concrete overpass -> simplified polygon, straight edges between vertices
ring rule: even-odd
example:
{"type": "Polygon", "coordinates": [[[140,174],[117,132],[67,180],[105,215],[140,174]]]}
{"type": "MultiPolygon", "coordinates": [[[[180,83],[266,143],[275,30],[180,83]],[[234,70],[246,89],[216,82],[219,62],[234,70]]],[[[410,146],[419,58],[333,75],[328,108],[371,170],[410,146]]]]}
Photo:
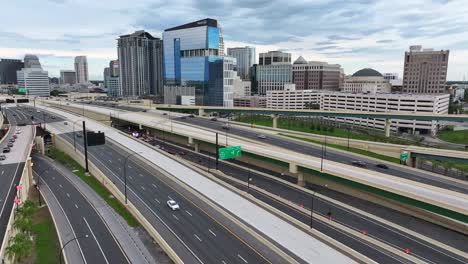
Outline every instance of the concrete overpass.
{"type": "Polygon", "coordinates": [[[277,128],[277,122],[279,115],[310,116],[342,117],[355,118],[362,118],[385,119],[385,133],[388,138],[390,135],[391,119],[408,120],[435,121],[466,122],[468,122],[468,115],[455,115],[447,114],[425,113],[386,112],[373,112],[351,111],[335,111],[315,110],[303,109],[305,110],[283,109],[257,108],[237,107],[225,107],[203,106],[192,106],[170,105],[156,105],[156,109],[172,111],[197,111],[200,116],[210,112],[233,113],[250,113],[267,115],[271,115],[273,119],[273,128],[277,128]]]}
{"type": "Polygon", "coordinates": [[[468,163],[468,152],[458,151],[452,150],[436,149],[426,148],[414,146],[410,146],[402,150],[408,153],[407,165],[414,167],[417,163],[417,159],[420,158],[431,160],[447,161],[456,162],[468,163]]]}

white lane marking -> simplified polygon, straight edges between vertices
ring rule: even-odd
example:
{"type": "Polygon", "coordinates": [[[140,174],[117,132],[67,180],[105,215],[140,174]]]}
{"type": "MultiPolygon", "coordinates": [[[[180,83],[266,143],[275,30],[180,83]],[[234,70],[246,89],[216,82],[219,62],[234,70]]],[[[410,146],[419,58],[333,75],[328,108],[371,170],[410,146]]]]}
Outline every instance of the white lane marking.
{"type": "Polygon", "coordinates": [[[179,218],[173,214],[172,215],[178,222],[179,220],[179,218]]]}
{"type": "Polygon", "coordinates": [[[238,257],[246,263],[249,263],[239,254],[237,254],[238,257]]]}
{"type": "Polygon", "coordinates": [[[2,176],[4,174],[4,170],[2,170],[2,176]]]}
{"type": "Polygon", "coordinates": [[[201,243],[202,241],[202,239],[195,234],[194,235],[201,243]]]}
{"type": "Polygon", "coordinates": [[[130,165],[128,165],[128,168],[132,169],[133,167],[130,165]]]}
{"type": "Polygon", "coordinates": [[[132,180],[133,180],[132,176],[129,176],[129,179],[132,180]]]}
{"type": "Polygon", "coordinates": [[[171,200],[174,200],[171,198],[172,197],[168,195],[167,197],[171,200]]]}
{"type": "Polygon", "coordinates": [[[216,237],[216,234],[210,229],[208,229],[211,234],[216,237]]]}
{"type": "Polygon", "coordinates": [[[67,197],[70,198],[70,194],[68,193],[66,193],[67,197]]]}
{"type": "Polygon", "coordinates": [[[109,264],[109,263],[106,256],[103,251],[101,246],[99,242],[94,234],[94,232],[92,230],[85,217],[83,217],[83,219],[88,227],[98,246],[107,264],[109,264]]]}
{"type": "Polygon", "coordinates": [[[154,184],[151,185],[155,188],[159,188],[154,184]]]}
{"type": "Polygon", "coordinates": [[[147,189],[143,186],[141,186],[141,189],[145,191],[147,189]]]}
{"type": "Polygon", "coordinates": [[[139,176],[142,177],[144,176],[140,173],[139,176]]]}
{"type": "Polygon", "coordinates": [[[155,201],[160,204],[160,201],[156,198],[155,197],[155,201]]]}
{"type": "Polygon", "coordinates": [[[64,188],[63,187],[60,183],[59,186],[60,188],[64,188]]]}
{"type": "Polygon", "coordinates": [[[109,159],[108,161],[111,163],[113,162],[109,159]]]}
{"type": "Polygon", "coordinates": [[[188,215],[193,216],[190,212],[186,210],[187,211],[185,211],[188,215]]]}
{"type": "Polygon", "coordinates": [[[224,260],[220,261],[224,264],[227,264],[224,260]]]}
{"type": "Polygon", "coordinates": [[[120,157],[119,159],[118,157],[118,161],[121,161],[120,157]]]}
{"type": "Polygon", "coordinates": [[[52,177],[53,180],[55,180],[55,177],[52,177]]]}
{"type": "Polygon", "coordinates": [[[78,210],[78,205],[76,204],[75,205],[75,206],[78,210]]]}

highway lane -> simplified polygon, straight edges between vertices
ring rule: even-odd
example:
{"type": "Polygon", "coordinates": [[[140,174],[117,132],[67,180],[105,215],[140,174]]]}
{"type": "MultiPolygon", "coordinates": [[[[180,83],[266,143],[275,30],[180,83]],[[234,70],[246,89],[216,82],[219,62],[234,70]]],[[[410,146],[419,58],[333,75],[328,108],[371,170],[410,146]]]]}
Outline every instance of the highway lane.
{"type": "MultiPolygon", "coordinates": [[[[421,170],[416,171],[400,167],[388,162],[382,161],[376,161],[362,156],[358,156],[352,153],[343,153],[331,148],[327,148],[325,158],[337,162],[343,163],[350,165],[353,160],[359,160],[364,161],[367,165],[367,169],[407,179],[463,193],[468,195],[468,186],[453,181],[449,178],[442,175],[438,177],[429,174],[421,170]],[[381,169],[375,166],[381,162],[387,165],[390,169],[381,169]]],[[[231,126],[227,133],[234,135],[239,136],[291,150],[316,157],[321,157],[322,150],[320,146],[304,143],[274,135],[267,134],[266,139],[258,139],[258,132],[246,128],[242,128],[231,126]]],[[[221,128],[227,122],[217,121],[212,121],[208,119],[196,117],[197,118],[175,118],[174,120],[185,123],[199,126],[217,130],[224,134],[226,131],[221,128]]]]}
{"type": "MultiPolygon", "coordinates": [[[[336,150],[332,148],[327,148],[325,159],[350,165],[353,160],[359,160],[364,161],[367,165],[367,169],[427,184],[466,194],[468,194],[468,185],[463,185],[453,181],[448,177],[441,175],[438,177],[426,172],[422,170],[417,171],[398,166],[386,161],[376,161],[363,156],[359,156],[351,152],[345,153],[336,150]],[[381,163],[386,164],[390,169],[382,169],[375,166],[381,163]]],[[[196,116],[195,118],[190,118],[170,117],[175,121],[191,125],[195,125],[216,130],[223,134],[235,135],[280,147],[316,157],[321,157],[322,153],[321,146],[306,143],[279,136],[268,134],[266,139],[258,139],[259,132],[247,128],[230,126],[229,132],[221,128],[227,122],[221,121],[212,121],[209,119],[196,116]]],[[[119,105],[115,105],[114,107],[110,107],[112,104],[100,102],[89,102],[92,104],[102,106],[109,108],[120,109],[136,112],[142,112],[141,108],[119,105]]],[[[157,115],[162,115],[154,112],[147,112],[157,115]]],[[[166,118],[170,118],[168,115],[166,118]]]]}
{"type": "MultiPolygon", "coordinates": [[[[185,250],[194,252],[188,263],[198,262],[211,263],[226,261],[228,263],[245,263],[244,260],[250,263],[267,263],[271,261],[260,254],[250,245],[233,234],[231,230],[217,222],[193,201],[187,199],[184,194],[178,192],[164,180],[161,174],[145,163],[134,163],[139,161],[128,160],[128,175],[129,199],[137,206],[147,206],[156,217],[166,224],[170,230],[175,233],[183,244],[188,245],[185,250]],[[178,201],[183,210],[171,212],[165,203],[170,197],[178,201]]],[[[122,162],[125,158],[122,153],[126,152],[119,147],[108,142],[105,146],[89,147],[90,159],[98,165],[117,185],[123,192],[122,162]]],[[[73,136],[69,133],[63,135],[72,143],[73,136]]],[[[78,150],[81,151],[81,140],[78,140],[78,150]]]]}
{"type": "Polygon", "coordinates": [[[88,237],[78,241],[83,253],[86,263],[130,263],[121,248],[119,243],[115,239],[109,229],[95,209],[89,202],[59,170],[55,169],[55,164],[39,156],[33,156],[33,164],[34,177],[39,184],[39,187],[44,184],[48,185],[53,192],[60,205],[70,222],[72,229],[77,237],[88,235],[88,237]]]}
{"type": "MultiPolygon", "coordinates": [[[[332,212],[333,219],[358,231],[366,230],[367,234],[397,248],[403,252],[406,248],[410,248],[412,254],[418,256],[422,259],[438,263],[463,263],[468,262],[466,259],[417,237],[401,231],[383,223],[370,219],[363,215],[325,200],[321,199],[316,196],[314,200],[314,212],[326,217],[328,212],[332,212]]],[[[408,227],[414,231],[419,231],[429,237],[463,251],[468,251],[468,236],[446,229],[425,221],[411,217],[393,210],[358,199],[347,196],[341,201],[345,203],[358,206],[362,204],[368,204],[364,211],[373,212],[378,212],[382,218],[388,220],[389,216],[393,216],[393,219],[402,219],[396,223],[408,227]]],[[[240,168],[231,164],[222,162],[219,166],[220,170],[232,177],[245,182],[249,174],[253,179],[251,184],[288,200],[296,204],[301,205],[310,210],[312,197],[310,194],[303,192],[257,173],[249,172],[246,168],[250,164],[240,163],[244,168],[240,168]]],[[[383,262],[376,255],[374,250],[370,250],[356,241],[349,242],[350,238],[338,233],[327,225],[314,220],[317,229],[327,235],[378,261],[383,262]]],[[[209,159],[205,156],[190,152],[179,146],[165,144],[162,140],[155,140],[152,144],[161,146],[168,150],[172,150],[176,153],[186,152],[181,157],[190,161],[210,167],[214,167],[214,160],[209,159]]],[[[306,224],[310,224],[310,216],[291,208],[291,207],[261,194],[252,189],[251,194],[306,224]]],[[[245,191],[245,187],[228,180],[229,183],[245,191]]],[[[314,188],[315,192],[319,192],[318,188],[314,188]]]]}
{"type": "MultiPolygon", "coordinates": [[[[24,168],[26,157],[26,151],[29,146],[27,138],[30,137],[29,126],[21,126],[22,133],[17,135],[17,139],[10,153],[4,153],[6,157],[5,161],[0,161],[0,226],[0,245],[3,241],[10,216],[14,205],[14,201],[16,194],[16,187],[19,183],[24,168]]],[[[15,133],[17,126],[17,122],[18,118],[14,112],[4,106],[2,106],[10,123],[10,131],[5,135],[5,139],[0,145],[0,149],[7,145],[8,141],[15,133]]]]}

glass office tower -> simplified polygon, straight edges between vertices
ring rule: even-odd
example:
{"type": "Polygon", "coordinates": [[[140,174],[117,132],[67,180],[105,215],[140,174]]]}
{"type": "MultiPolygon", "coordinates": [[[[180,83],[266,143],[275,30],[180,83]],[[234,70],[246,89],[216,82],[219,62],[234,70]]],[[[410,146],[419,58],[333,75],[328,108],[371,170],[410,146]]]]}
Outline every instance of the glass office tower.
{"type": "Polygon", "coordinates": [[[217,20],[207,18],[202,20],[167,29],[163,33],[164,65],[164,72],[165,86],[191,86],[195,87],[195,101],[197,105],[209,105],[216,106],[231,105],[226,101],[230,98],[228,89],[225,89],[225,82],[227,86],[230,82],[225,80],[230,74],[225,74],[224,70],[225,64],[235,63],[235,59],[224,57],[221,28],[219,26],[217,20]]]}

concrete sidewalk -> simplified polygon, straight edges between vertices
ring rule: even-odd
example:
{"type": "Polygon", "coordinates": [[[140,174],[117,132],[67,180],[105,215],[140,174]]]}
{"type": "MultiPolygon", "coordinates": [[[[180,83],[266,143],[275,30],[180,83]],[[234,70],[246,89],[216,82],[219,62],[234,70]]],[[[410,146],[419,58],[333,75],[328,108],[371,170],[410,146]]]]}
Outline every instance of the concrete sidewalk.
{"type": "Polygon", "coordinates": [[[124,219],[113,210],[93,189],[84,182],[65,167],[57,162],[53,161],[45,157],[37,156],[38,158],[44,159],[52,163],[57,171],[69,180],[72,184],[88,201],[96,210],[96,211],[102,218],[118,241],[131,263],[142,263],[152,264],[156,262],[143,243],[135,229],[129,226],[124,219]]]}

